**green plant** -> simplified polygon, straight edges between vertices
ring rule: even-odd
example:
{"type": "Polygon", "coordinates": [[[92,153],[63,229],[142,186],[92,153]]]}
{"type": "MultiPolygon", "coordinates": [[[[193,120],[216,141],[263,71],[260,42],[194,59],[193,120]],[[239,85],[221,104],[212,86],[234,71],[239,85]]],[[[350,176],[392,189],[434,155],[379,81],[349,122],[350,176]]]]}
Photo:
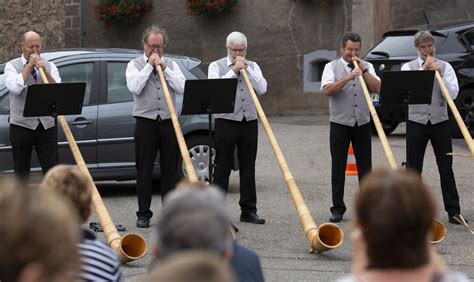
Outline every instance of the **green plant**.
{"type": "Polygon", "coordinates": [[[99,0],[95,8],[95,14],[97,19],[103,23],[105,27],[108,27],[115,23],[121,22],[124,23],[131,23],[140,18],[142,14],[149,10],[153,9],[153,0],[99,0]]]}
{"type": "Polygon", "coordinates": [[[186,0],[185,6],[187,15],[192,15],[190,16],[204,14],[211,16],[220,14],[226,11],[233,10],[237,9],[237,0],[186,0]]]}

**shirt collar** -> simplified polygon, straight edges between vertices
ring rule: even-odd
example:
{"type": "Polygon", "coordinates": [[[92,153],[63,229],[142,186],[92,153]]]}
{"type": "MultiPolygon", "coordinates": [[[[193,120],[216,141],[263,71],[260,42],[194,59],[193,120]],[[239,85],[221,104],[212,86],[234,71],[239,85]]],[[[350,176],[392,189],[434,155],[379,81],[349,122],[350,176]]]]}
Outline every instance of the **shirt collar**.
{"type": "Polygon", "coordinates": [[[420,66],[423,66],[421,65],[425,62],[419,57],[418,56],[417,60],[420,66]]]}
{"type": "Polygon", "coordinates": [[[231,59],[227,56],[226,58],[227,64],[228,67],[234,64],[231,59]]]}
{"type": "Polygon", "coordinates": [[[24,67],[27,63],[27,61],[25,57],[24,58],[24,54],[22,54],[21,57],[21,61],[24,67]]]}

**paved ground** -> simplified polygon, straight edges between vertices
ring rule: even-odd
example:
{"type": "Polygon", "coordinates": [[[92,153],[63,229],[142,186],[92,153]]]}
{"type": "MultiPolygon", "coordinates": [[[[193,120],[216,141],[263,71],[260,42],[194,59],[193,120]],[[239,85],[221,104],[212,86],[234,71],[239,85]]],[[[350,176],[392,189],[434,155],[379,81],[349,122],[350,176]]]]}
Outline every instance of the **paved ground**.
{"type": "MultiPolygon", "coordinates": [[[[346,204],[348,208],[343,221],[339,226],[345,231],[346,239],[340,248],[321,254],[311,254],[296,212],[274,156],[263,130],[260,126],[259,147],[257,162],[257,182],[259,215],[267,220],[266,224],[260,226],[239,222],[238,192],[238,173],[233,173],[231,177],[231,192],[227,198],[233,212],[232,219],[240,229],[238,240],[241,244],[255,250],[260,257],[266,281],[332,281],[341,276],[350,272],[351,262],[351,244],[348,236],[353,216],[352,202],[357,186],[357,177],[348,177],[346,183],[346,204]]],[[[317,224],[327,222],[330,214],[328,209],[331,205],[330,184],[329,125],[327,115],[312,116],[272,117],[269,121],[300,190],[313,217],[317,224]]],[[[134,181],[123,183],[101,183],[98,187],[115,222],[126,226],[130,232],[137,232],[147,238],[150,248],[145,258],[129,263],[122,268],[126,281],[138,281],[147,273],[147,267],[151,259],[151,251],[155,226],[144,230],[135,228],[135,217],[136,203],[134,181]]],[[[438,175],[433,153],[430,146],[425,157],[424,178],[431,186],[440,208],[439,219],[446,224],[448,231],[446,239],[436,247],[451,269],[464,272],[474,279],[473,236],[463,226],[455,226],[447,223],[447,217],[443,210],[438,175]]],[[[474,223],[473,170],[473,160],[455,157],[454,168],[464,216],[474,223]]],[[[398,164],[405,160],[405,129],[403,124],[388,138],[398,164]]],[[[388,166],[378,137],[372,137],[374,166],[388,166]]],[[[160,198],[157,193],[153,200],[154,221],[159,216],[161,207],[160,198]]],[[[455,152],[467,152],[467,147],[463,139],[453,140],[455,152]]]]}

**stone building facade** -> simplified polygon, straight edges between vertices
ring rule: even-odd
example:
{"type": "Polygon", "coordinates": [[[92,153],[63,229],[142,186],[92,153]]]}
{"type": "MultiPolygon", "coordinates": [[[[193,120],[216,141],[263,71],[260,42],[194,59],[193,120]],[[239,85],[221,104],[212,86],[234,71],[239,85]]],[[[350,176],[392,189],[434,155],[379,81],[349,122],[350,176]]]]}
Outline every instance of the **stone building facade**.
{"type": "Polygon", "coordinates": [[[225,40],[227,33],[238,29],[247,35],[249,43],[247,57],[259,63],[269,83],[268,94],[262,98],[262,104],[267,114],[279,114],[323,111],[327,110],[327,99],[317,91],[318,83],[306,88],[307,82],[317,78],[309,73],[321,71],[324,60],[320,64],[308,65],[312,62],[319,62],[313,58],[323,53],[325,60],[338,56],[340,36],[345,32],[351,30],[361,33],[363,40],[363,52],[379,40],[382,34],[389,29],[425,23],[422,13],[423,8],[434,23],[466,19],[472,19],[474,8],[473,0],[422,0],[418,1],[402,0],[325,0],[319,5],[314,5],[308,0],[239,0],[239,10],[228,14],[216,17],[198,16],[187,16],[184,8],[185,0],[154,0],[154,9],[148,12],[134,24],[115,25],[110,28],[104,29],[94,16],[94,7],[97,0],[47,0],[43,1],[7,0],[8,4],[0,6],[0,28],[2,43],[0,54],[2,61],[18,55],[18,39],[23,32],[29,29],[35,29],[44,36],[46,49],[69,47],[95,47],[142,48],[140,41],[142,31],[151,24],[157,24],[168,31],[170,39],[166,52],[196,57],[202,61],[202,68],[206,73],[209,62],[226,55],[225,40]]]}

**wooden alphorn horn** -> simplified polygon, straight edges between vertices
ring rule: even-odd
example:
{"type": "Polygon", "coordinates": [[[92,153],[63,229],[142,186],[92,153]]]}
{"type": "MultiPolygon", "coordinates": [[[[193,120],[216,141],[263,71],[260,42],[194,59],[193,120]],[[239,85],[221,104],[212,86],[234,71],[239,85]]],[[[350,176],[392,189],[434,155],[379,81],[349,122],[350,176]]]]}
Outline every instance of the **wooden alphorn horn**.
{"type": "MultiPolygon", "coordinates": [[[[98,218],[103,229],[104,234],[109,245],[117,254],[120,261],[124,263],[141,258],[147,253],[147,242],[141,235],[133,233],[125,234],[122,238],[119,234],[103,202],[95,184],[83,158],[66,120],[63,116],[57,116],[57,119],[64,132],[66,138],[78,167],[89,179],[92,189],[92,201],[98,218]]],[[[43,69],[39,68],[40,74],[44,83],[49,83],[43,69]]]]}
{"type": "Polygon", "coordinates": [[[185,165],[187,179],[191,182],[199,182],[197,177],[189,155],[189,152],[187,148],[179,122],[177,118],[175,108],[170,95],[168,87],[166,81],[164,77],[163,71],[160,65],[155,67],[159,74],[160,80],[169,111],[171,119],[179,147],[183,162],[185,165]]]}
{"type": "MultiPolygon", "coordinates": [[[[374,124],[383,148],[385,155],[389,163],[390,169],[398,169],[398,166],[396,162],[392,151],[387,138],[383,129],[381,123],[374,106],[373,106],[368,89],[364,80],[362,76],[358,76],[359,81],[361,86],[363,90],[364,96],[368,106],[374,124]]],[[[352,60],[355,68],[359,68],[358,62],[356,60],[352,60]]]]}
{"type": "Polygon", "coordinates": [[[438,82],[446,100],[456,121],[467,144],[470,151],[470,155],[468,154],[452,153],[452,155],[460,156],[464,156],[474,158],[474,143],[472,138],[467,128],[460,115],[458,110],[445,85],[439,72],[440,71],[436,71],[435,76],[438,82]]]}
{"type": "MultiPolygon", "coordinates": [[[[396,163],[394,156],[382,127],[376,111],[369,94],[367,86],[363,77],[362,76],[358,76],[360,84],[363,90],[364,96],[366,101],[375,126],[386,156],[390,166],[390,168],[394,170],[399,169],[398,165],[396,163]]],[[[439,220],[435,219],[432,225],[431,230],[432,235],[430,241],[431,243],[436,244],[444,240],[447,232],[445,225],[439,220]]],[[[358,62],[356,60],[352,60],[355,68],[359,68],[358,62]]]]}
{"type": "Polygon", "coordinates": [[[246,70],[242,68],[241,72],[248,88],[260,119],[275,155],[294,204],[304,230],[306,237],[310,244],[311,248],[311,252],[324,252],[338,247],[342,245],[344,237],[344,234],[337,224],[327,223],[322,224],[318,227],[311,216],[309,211],[299,190],[294,179],[270,126],[248,77],[246,70]]]}

